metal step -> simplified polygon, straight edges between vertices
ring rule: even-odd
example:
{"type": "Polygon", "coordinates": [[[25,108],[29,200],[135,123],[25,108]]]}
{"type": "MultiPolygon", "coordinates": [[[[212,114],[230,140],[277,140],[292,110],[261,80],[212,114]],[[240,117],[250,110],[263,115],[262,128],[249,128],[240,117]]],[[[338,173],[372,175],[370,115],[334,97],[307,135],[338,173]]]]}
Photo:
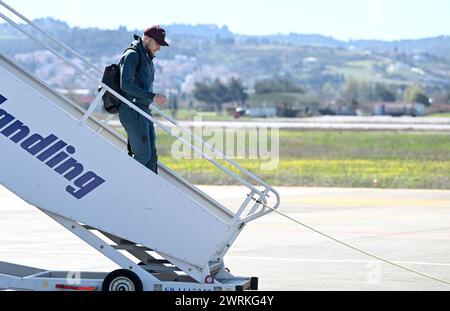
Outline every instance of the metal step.
{"type": "Polygon", "coordinates": [[[139,246],[133,243],[134,244],[128,244],[110,245],[114,248],[118,250],[125,250],[131,252],[137,250],[148,251],[152,251],[151,249],[143,246],[139,246]]]}

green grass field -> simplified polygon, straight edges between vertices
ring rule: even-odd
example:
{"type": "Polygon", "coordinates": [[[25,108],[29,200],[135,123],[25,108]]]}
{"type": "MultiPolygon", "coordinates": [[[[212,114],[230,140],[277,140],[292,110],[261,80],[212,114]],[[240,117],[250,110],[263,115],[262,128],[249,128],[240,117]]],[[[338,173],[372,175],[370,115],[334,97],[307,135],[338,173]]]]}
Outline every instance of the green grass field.
{"type": "Polygon", "coordinates": [[[439,113],[437,114],[432,114],[426,117],[441,118],[450,118],[450,113],[439,113]]]}
{"type": "MultiPolygon", "coordinates": [[[[233,116],[228,115],[224,112],[220,115],[219,115],[215,112],[200,112],[193,110],[183,109],[179,109],[177,113],[176,118],[178,121],[192,121],[196,118],[201,118],[205,121],[230,121],[234,120],[233,116]]],[[[163,109],[163,112],[170,116],[172,116],[171,111],[167,109],[163,109]]],[[[158,116],[157,113],[156,116],[158,116]]]]}
{"type": "MultiPolygon", "coordinates": [[[[450,137],[446,134],[417,133],[379,132],[362,132],[344,131],[340,132],[318,131],[287,131],[280,131],[279,166],[274,170],[262,170],[261,165],[267,161],[250,159],[238,160],[240,164],[273,185],[284,186],[364,187],[391,188],[444,189],[450,189],[450,137]]],[[[160,161],[193,182],[200,184],[233,184],[232,180],[211,165],[208,161],[195,159],[188,160],[184,159],[178,160],[172,157],[171,150],[174,139],[162,132],[158,132],[158,149],[160,161]]]]}

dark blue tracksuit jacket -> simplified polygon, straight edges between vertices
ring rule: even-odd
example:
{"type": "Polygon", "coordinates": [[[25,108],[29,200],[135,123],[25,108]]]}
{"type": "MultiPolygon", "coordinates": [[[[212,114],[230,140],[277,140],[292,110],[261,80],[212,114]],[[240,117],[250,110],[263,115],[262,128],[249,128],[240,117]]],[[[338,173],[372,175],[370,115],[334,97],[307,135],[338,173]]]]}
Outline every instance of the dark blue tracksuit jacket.
{"type": "MultiPolygon", "coordinates": [[[[130,49],[126,51],[120,63],[121,73],[121,77],[120,81],[122,90],[125,94],[124,96],[142,110],[151,115],[149,107],[154,98],[153,87],[155,70],[152,58],[144,48],[142,40],[139,36],[135,35],[131,45],[135,47],[137,51],[130,49]]],[[[153,123],[125,104],[121,104],[119,111],[119,118],[128,135],[129,142],[135,159],[157,174],[157,164],[158,158],[157,154],[155,130],[153,123]]]]}

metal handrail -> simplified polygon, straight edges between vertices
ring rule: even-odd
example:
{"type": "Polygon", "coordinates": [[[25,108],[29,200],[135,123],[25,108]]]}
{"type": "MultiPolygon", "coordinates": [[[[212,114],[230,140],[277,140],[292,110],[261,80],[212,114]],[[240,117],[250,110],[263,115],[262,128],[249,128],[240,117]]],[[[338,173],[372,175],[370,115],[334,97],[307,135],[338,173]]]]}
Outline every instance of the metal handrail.
{"type": "MultiPolygon", "coordinates": [[[[106,90],[146,118],[155,123],[162,129],[173,137],[190,147],[193,151],[198,153],[218,168],[251,190],[253,195],[258,194],[263,203],[266,204],[270,193],[275,194],[277,201],[273,208],[276,209],[280,206],[280,197],[278,193],[275,189],[247,170],[235,162],[229,159],[221,152],[204,141],[178,122],[153,105],[149,108],[162,116],[184,132],[202,144],[202,150],[193,145],[180,136],[172,134],[172,130],[164,125],[158,120],[154,118],[137,107],[121,95],[94,77],[78,66],[74,64],[63,56],[40,40],[36,38],[12,20],[0,12],[0,17],[21,32],[56,56],[97,85],[99,84],[106,90]],[[239,170],[239,171],[266,188],[263,192],[259,191],[251,184],[215,160],[207,154],[203,152],[203,147],[206,147],[215,154],[239,170]]],[[[102,74],[101,70],[91,63],[85,58],[75,51],[47,33],[24,16],[2,1],[0,0],[0,4],[12,13],[23,20],[52,41],[81,60],[92,69],[94,69],[97,73],[102,74]]],[[[265,208],[263,210],[252,215],[248,215],[244,219],[254,220],[272,211],[265,208]]],[[[83,116],[83,120],[87,120],[95,107],[90,107],[87,113],[83,116]]],[[[236,215],[237,218],[242,214],[245,209],[243,205],[236,215]]],[[[99,101],[96,101],[95,105],[99,105],[99,101]]]]}
{"type": "Polygon", "coordinates": [[[7,9],[14,14],[19,17],[38,31],[46,37],[64,49],[68,51],[79,58],[81,60],[87,65],[95,70],[101,75],[102,73],[100,69],[90,62],[87,59],[77,52],[61,42],[43,30],[34,23],[19,12],[4,2],[0,0],[0,5],[4,6],[7,9]]]}

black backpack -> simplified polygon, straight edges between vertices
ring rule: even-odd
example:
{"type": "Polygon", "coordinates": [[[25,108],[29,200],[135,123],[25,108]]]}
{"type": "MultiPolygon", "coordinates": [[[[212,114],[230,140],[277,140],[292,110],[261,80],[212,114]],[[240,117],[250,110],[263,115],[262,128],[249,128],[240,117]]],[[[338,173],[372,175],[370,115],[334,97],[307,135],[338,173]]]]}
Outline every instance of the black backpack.
{"type": "MultiPolygon", "coordinates": [[[[111,64],[105,68],[102,80],[102,84],[103,83],[111,88],[118,93],[123,96],[124,94],[120,87],[120,64],[111,64]]],[[[107,112],[111,114],[118,114],[121,103],[121,100],[114,96],[114,95],[107,91],[102,97],[104,107],[107,112]]],[[[130,49],[138,52],[136,46],[132,46],[125,50],[124,54],[130,49]]],[[[141,59],[139,57],[138,69],[141,63],[141,59]]],[[[99,88],[100,92],[102,88],[99,88]]]]}

